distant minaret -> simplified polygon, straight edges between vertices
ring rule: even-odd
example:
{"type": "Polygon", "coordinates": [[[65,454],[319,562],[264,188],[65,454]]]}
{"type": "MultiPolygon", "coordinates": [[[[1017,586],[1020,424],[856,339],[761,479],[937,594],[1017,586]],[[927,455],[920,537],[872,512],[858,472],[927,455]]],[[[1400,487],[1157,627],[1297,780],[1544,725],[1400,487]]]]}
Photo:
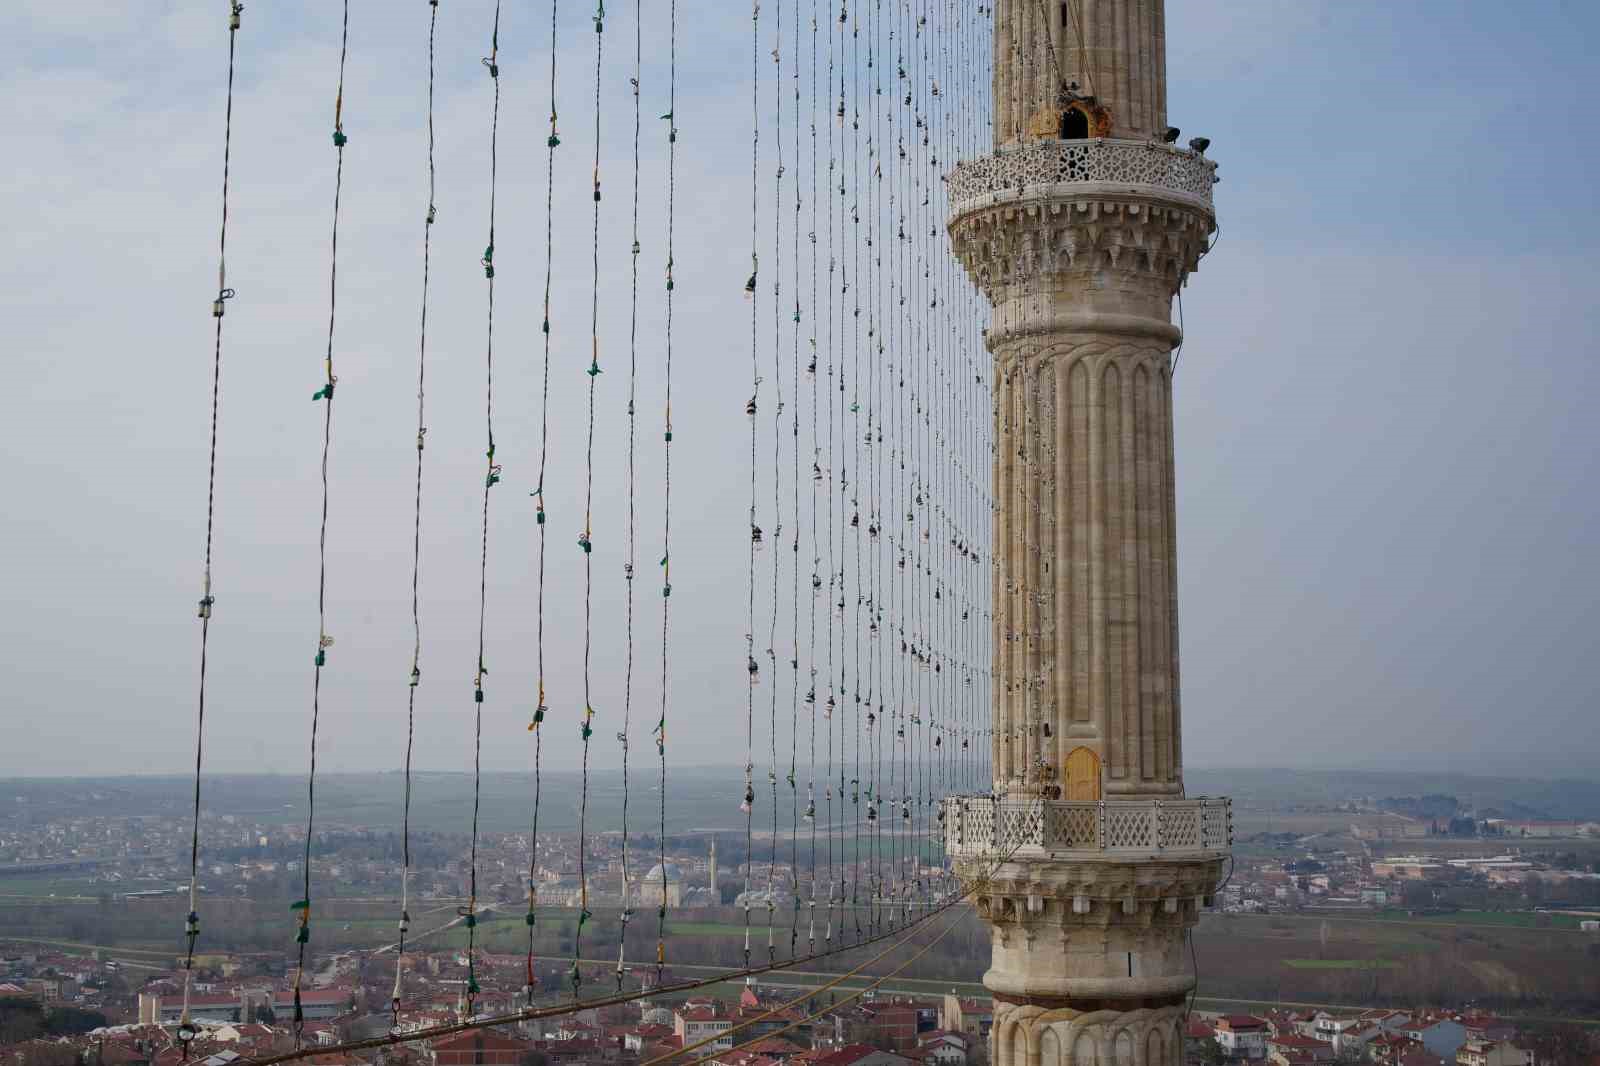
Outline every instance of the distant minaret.
{"type": "Polygon", "coordinates": [[[717,880],[718,871],[717,866],[717,855],[716,840],[713,836],[710,841],[709,858],[709,872],[710,892],[712,905],[720,904],[720,897],[718,893],[717,880]]]}
{"type": "Polygon", "coordinates": [[[1176,1066],[1183,1060],[1185,1006],[1196,983],[1185,938],[1218,884],[1231,840],[1231,810],[1227,799],[1187,799],[1182,778],[1172,397],[1173,297],[1199,264],[1215,228],[1215,168],[1199,138],[1180,148],[1167,125],[1164,0],[998,0],[994,5],[994,154],[959,164],[948,178],[951,245],[993,307],[985,340],[994,360],[994,619],[993,792],[946,801],[948,848],[992,933],[992,965],[983,978],[995,1000],[990,1061],[1000,1066],[1176,1066]]]}

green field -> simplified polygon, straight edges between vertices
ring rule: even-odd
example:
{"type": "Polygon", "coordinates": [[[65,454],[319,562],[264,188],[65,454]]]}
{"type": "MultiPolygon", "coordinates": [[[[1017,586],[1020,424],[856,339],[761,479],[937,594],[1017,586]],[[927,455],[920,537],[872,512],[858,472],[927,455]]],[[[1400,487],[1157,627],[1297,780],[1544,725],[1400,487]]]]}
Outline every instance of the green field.
{"type": "Polygon", "coordinates": [[[1291,968],[1301,970],[1355,970],[1359,971],[1397,969],[1402,965],[1399,961],[1384,959],[1284,959],[1284,964],[1291,968]]]}
{"type": "Polygon", "coordinates": [[[1578,930],[1581,917],[1551,912],[1539,913],[1524,911],[1465,911],[1436,915],[1415,915],[1399,910],[1385,910],[1373,914],[1371,920],[1412,922],[1442,925],[1483,926],[1578,930]]]}
{"type": "MultiPolygon", "coordinates": [[[[667,928],[670,934],[690,936],[735,937],[742,938],[744,931],[743,925],[709,922],[692,922],[669,920],[667,928]]],[[[751,930],[764,930],[766,925],[765,914],[752,912],[751,930]]],[[[774,925],[783,924],[787,929],[787,923],[779,923],[775,921],[774,925]]]]}

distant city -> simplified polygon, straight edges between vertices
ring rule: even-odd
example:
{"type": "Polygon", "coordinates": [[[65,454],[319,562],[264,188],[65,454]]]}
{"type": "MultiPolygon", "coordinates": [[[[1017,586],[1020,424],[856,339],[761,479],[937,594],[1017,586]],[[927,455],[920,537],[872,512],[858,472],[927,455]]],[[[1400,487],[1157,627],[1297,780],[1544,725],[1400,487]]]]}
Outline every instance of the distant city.
{"type": "MultiPolygon", "coordinates": [[[[609,821],[585,834],[582,882],[575,831],[541,831],[533,875],[535,926],[529,927],[529,832],[483,831],[478,838],[473,954],[462,916],[475,882],[467,833],[412,829],[408,942],[398,956],[402,839],[389,816],[361,826],[340,815],[314,838],[309,976],[301,992],[302,1039],[332,1044],[394,1030],[408,1032],[570,999],[576,953],[585,996],[622,986],[643,997],[635,1003],[485,1030],[483,1047],[445,1036],[338,1061],[520,1066],[553,1062],[621,1066],[698,1057],[684,1048],[709,1035],[719,1066],[985,1064],[990,1001],[971,964],[987,950],[987,931],[964,906],[952,912],[953,932],[914,965],[855,1001],[832,1004],[869,982],[873,968],[812,1000],[804,990],[871,957],[865,948],[757,977],[674,994],[663,987],[740,967],[748,923],[755,962],[779,961],[911,926],[943,875],[936,843],[919,849],[912,834],[877,839],[884,882],[828,904],[828,854],[848,882],[856,825],[819,819],[815,903],[809,828],[745,840],[738,820],[662,839],[631,831],[627,843],[609,821]],[[401,963],[400,1004],[393,1004],[397,956],[401,963]],[[660,931],[666,964],[653,964],[660,931]],[[579,906],[593,913],[580,935],[579,906]]],[[[1582,816],[1584,788],[1546,810],[1527,805],[1550,784],[1466,779],[1480,799],[1404,788],[1404,774],[1380,777],[1387,793],[1342,795],[1329,776],[1276,771],[1245,778],[1235,832],[1235,864],[1193,937],[1199,992],[1187,1028],[1186,1061],[1269,1060],[1281,1066],[1329,1061],[1510,1066],[1576,1061],[1600,1009],[1600,815],[1582,816]]],[[[100,1062],[177,1064],[175,1032],[183,1005],[180,963],[191,826],[181,790],[143,779],[0,782],[0,1062],[45,1066],[100,1062]]],[[[219,1066],[293,1046],[293,917],[287,908],[304,887],[305,828],[293,819],[292,779],[217,779],[201,816],[201,924],[191,1009],[201,1034],[191,1054],[219,1066]]],[[[329,804],[363,808],[390,783],[351,777],[329,804]]],[[[414,813],[423,825],[444,825],[452,799],[429,796],[414,813]]],[[[708,809],[729,792],[702,782],[708,809]]]]}

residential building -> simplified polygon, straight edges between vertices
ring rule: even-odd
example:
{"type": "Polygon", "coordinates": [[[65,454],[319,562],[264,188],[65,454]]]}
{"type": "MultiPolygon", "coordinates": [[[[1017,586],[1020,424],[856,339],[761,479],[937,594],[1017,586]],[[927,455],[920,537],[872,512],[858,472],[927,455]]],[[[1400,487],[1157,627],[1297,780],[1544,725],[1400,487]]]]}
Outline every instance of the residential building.
{"type": "Polygon", "coordinates": [[[681,1041],[683,1047],[688,1047],[708,1038],[715,1038],[707,1046],[712,1052],[732,1050],[733,1038],[728,1033],[732,1026],[732,1019],[715,1006],[703,1004],[685,1004],[684,1008],[674,1013],[674,1033],[681,1041]]]}
{"type": "Polygon", "coordinates": [[[1458,1066],[1533,1066],[1533,1055],[1508,1042],[1478,1039],[1468,1039],[1456,1053],[1455,1060],[1458,1066]]]}
{"type": "Polygon", "coordinates": [[[425,1055],[431,1066],[519,1066],[522,1059],[533,1047],[530,1042],[503,1034],[492,1029],[482,1029],[438,1038],[427,1043],[425,1055]]]}
{"type": "Polygon", "coordinates": [[[1248,1015],[1223,1015],[1216,1020],[1215,1039],[1229,1058],[1255,1060],[1266,1058],[1267,1023],[1263,1019],[1248,1015]]]}

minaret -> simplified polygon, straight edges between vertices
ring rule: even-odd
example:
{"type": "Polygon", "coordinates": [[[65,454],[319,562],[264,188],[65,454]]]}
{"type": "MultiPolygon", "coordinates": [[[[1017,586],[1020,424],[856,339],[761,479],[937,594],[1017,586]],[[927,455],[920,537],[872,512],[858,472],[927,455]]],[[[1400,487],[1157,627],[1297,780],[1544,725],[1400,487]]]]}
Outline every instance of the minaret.
{"type": "Polygon", "coordinates": [[[718,894],[717,877],[718,873],[717,862],[716,840],[714,836],[710,840],[709,861],[709,888],[712,906],[720,905],[720,898],[718,894]]]}
{"type": "Polygon", "coordinates": [[[993,309],[986,342],[994,360],[995,437],[993,793],[946,801],[947,846],[980,914],[992,927],[992,965],[983,979],[996,998],[990,1060],[997,1066],[1179,1066],[1184,1008],[1195,983],[1185,937],[1217,886],[1232,837],[1228,800],[1187,798],[1183,786],[1179,686],[1171,358],[1181,334],[1170,318],[1173,297],[1198,265],[1216,227],[1212,198],[1216,169],[1198,138],[1181,148],[1166,123],[1164,0],[999,0],[994,6],[994,153],[959,164],[948,178],[951,244],[993,309]]]}

